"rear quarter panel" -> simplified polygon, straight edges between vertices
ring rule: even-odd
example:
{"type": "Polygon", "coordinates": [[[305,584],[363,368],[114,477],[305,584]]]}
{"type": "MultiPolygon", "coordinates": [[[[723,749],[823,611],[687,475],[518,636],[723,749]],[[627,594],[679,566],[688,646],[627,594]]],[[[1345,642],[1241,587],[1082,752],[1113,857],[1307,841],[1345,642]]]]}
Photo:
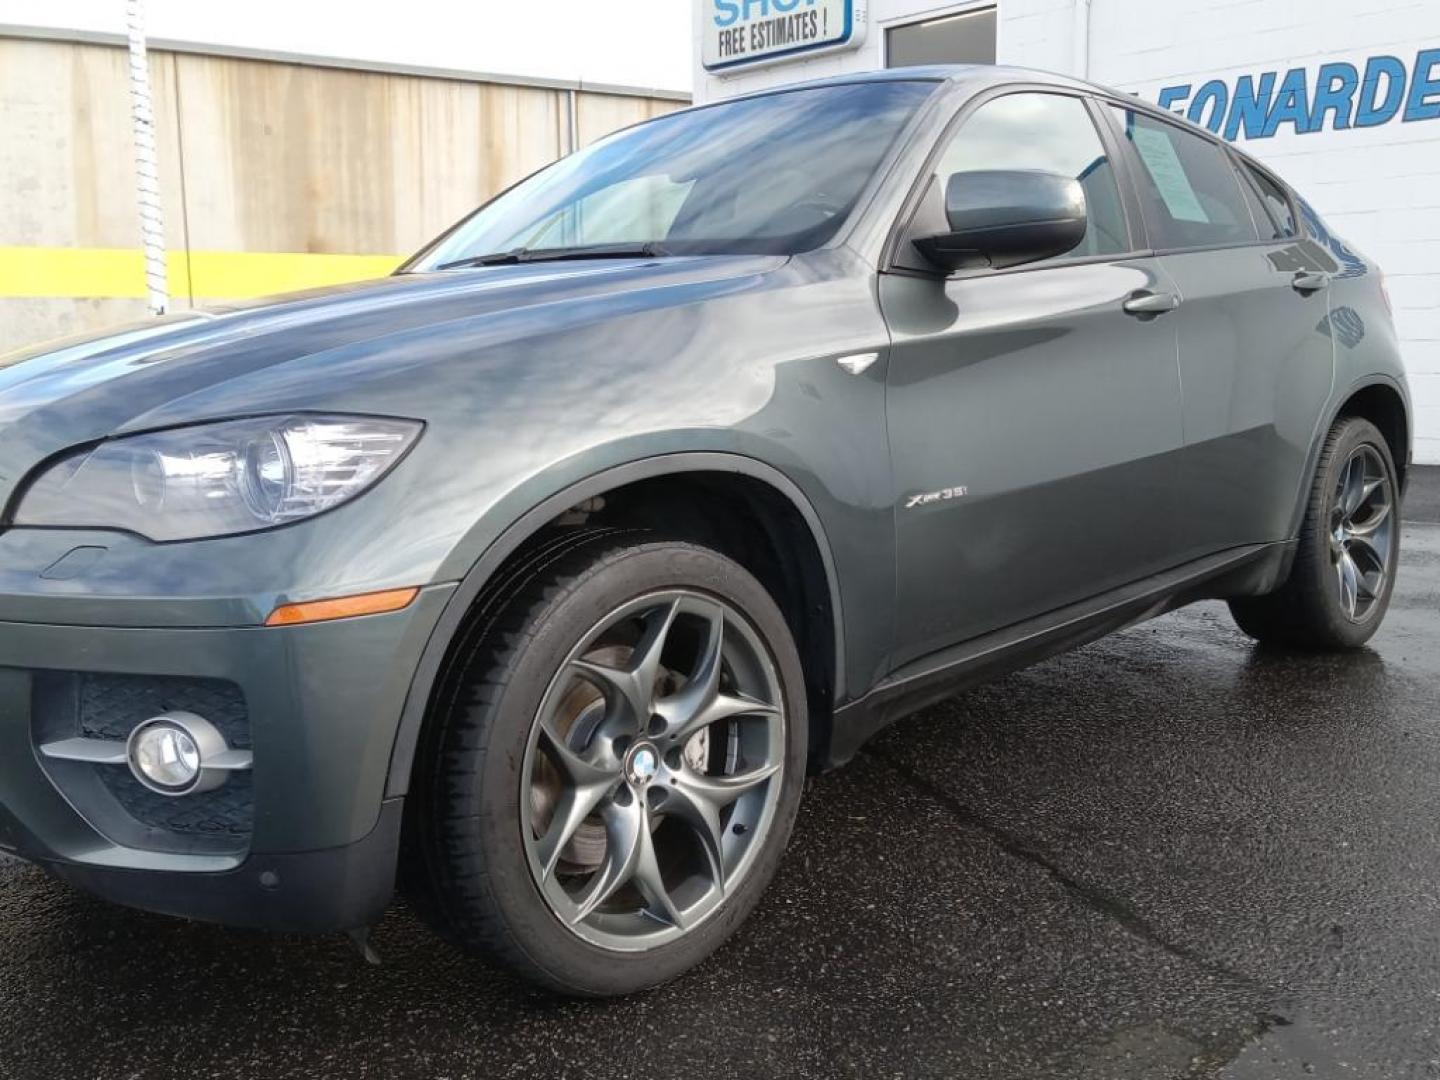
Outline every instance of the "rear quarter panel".
{"type": "Polygon", "coordinates": [[[1383,282],[1382,268],[1333,232],[1310,204],[1298,198],[1307,234],[1329,254],[1334,264],[1328,315],[1324,325],[1334,342],[1335,376],[1331,394],[1317,425],[1305,487],[1297,493],[1295,527],[1298,531],[1309,483],[1324,435],[1348,400],[1365,386],[1384,385],[1398,392],[1405,406],[1407,443],[1396,465],[1408,467],[1413,439],[1413,415],[1403,356],[1383,282]]]}

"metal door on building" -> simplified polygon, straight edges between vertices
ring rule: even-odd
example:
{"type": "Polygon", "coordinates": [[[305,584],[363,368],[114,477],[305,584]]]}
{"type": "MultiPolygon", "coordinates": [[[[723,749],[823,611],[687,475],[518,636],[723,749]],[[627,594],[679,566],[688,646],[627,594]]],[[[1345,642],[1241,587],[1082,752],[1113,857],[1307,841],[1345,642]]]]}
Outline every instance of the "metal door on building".
{"type": "Polygon", "coordinates": [[[992,6],[945,15],[885,28],[885,64],[889,67],[941,64],[994,64],[996,60],[996,40],[997,10],[992,6]]]}

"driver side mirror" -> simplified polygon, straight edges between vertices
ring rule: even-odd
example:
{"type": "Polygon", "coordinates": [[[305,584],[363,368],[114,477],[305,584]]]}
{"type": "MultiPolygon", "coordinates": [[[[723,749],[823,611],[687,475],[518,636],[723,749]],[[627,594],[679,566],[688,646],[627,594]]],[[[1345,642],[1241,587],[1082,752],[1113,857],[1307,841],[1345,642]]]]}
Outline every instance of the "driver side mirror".
{"type": "Polygon", "coordinates": [[[1084,238],[1087,228],[1086,196],[1077,180],[1055,173],[1024,170],[992,170],[957,173],[948,178],[945,191],[945,211],[949,231],[915,240],[915,245],[928,260],[948,271],[976,267],[1005,268],[1056,256],[1072,251],[1084,238]]]}

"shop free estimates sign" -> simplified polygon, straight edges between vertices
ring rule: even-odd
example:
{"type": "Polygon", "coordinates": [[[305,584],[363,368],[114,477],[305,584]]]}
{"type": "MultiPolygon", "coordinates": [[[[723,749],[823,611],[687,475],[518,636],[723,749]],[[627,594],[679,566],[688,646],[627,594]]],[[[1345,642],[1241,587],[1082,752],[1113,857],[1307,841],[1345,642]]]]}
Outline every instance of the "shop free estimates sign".
{"type": "Polygon", "coordinates": [[[863,42],[866,18],[864,0],[705,0],[702,5],[704,42],[703,59],[706,70],[713,71],[764,63],[826,51],[858,47],[863,42]]]}

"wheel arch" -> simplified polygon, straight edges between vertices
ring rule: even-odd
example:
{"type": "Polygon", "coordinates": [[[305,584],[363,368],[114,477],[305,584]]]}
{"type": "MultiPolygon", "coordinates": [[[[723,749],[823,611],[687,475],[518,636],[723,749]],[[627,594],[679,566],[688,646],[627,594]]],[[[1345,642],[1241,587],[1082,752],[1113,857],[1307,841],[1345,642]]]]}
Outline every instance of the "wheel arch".
{"type": "Polygon", "coordinates": [[[1400,485],[1403,492],[1409,468],[1411,448],[1410,419],[1405,398],[1395,386],[1387,381],[1375,381],[1353,388],[1337,410],[1335,418],[1354,416],[1365,419],[1374,424],[1385,438],[1399,474],[1400,485]]]}
{"type": "Polygon", "coordinates": [[[1298,491],[1289,536],[1293,538],[1298,535],[1321,450],[1327,434],[1339,418],[1346,416],[1357,416],[1374,422],[1385,437],[1400,475],[1402,491],[1407,477],[1410,463],[1412,423],[1408,396],[1402,384],[1390,376],[1378,373],[1358,380],[1333,399],[1334,404],[1320,417],[1306,462],[1302,482],[1298,491]]]}
{"type": "MultiPolygon", "coordinates": [[[[768,493],[769,509],[792,515],[788,531],[783,519],[761,510],[759,518],[773,547],[788,534],[809,544],[819,580],[811,582],[823,602],[822,625],[810,644],[824,640],[823,655],[807,655],[805,641],[797,640],[806,668],[807,685],[817,673],[823,685],[810,687],[811,725],[827,725],[823,731],[812,730],[812,749],[819,751],[828,735],[828,709],[843,693],[844,632],[840,592],[833,554],[822,521],[802,489],[781,471],[757,459],[723,452],[696,452],[655,456],[608,468],[553,493],[511,522],[480,556],[453,592],[430,636],[411,682],[391,755],[385,797],[407,794],[423,726],[448,656],[469,615],[498,570],[568,512],[614,493],[688,486],[710,494],[729,486],[729,500],[742,499],[745,491],[768,493]],[[823,671],[816,673],[811,662],[824,661],[823,671]]],[[[803,589],[799,597],[809,606],[817,598],[803,589]]],[[[774,595],[773,584],[757,574],[774,595]]],[[[787,622],[795,614],[786,609],[787,622]]]]}

